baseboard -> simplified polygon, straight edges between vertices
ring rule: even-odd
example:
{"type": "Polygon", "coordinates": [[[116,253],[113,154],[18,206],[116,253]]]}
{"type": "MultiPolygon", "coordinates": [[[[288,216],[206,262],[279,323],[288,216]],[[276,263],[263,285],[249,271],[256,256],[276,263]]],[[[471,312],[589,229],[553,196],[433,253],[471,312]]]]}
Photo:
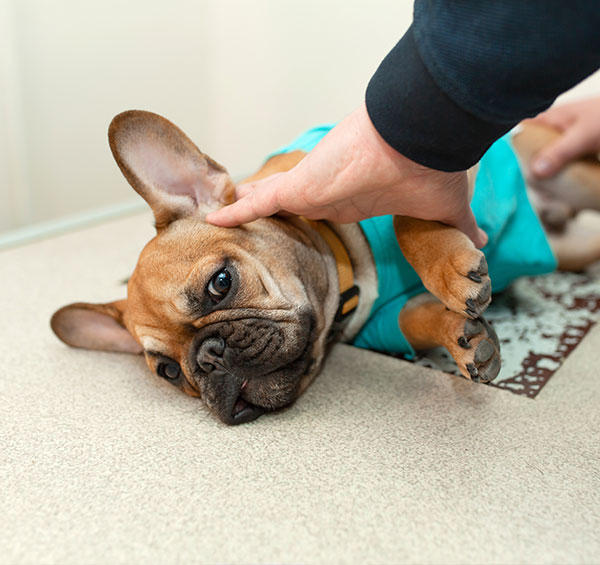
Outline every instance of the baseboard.
{"type": "Polygon", "coordinates": [[[22,228],[0,233],[0,250],[21,245],[70,231],[79,229],[110,220],[140,212],[147,209],[147,204],[140,199],[94,209],[54,220],[35,224],[22,228]]]}

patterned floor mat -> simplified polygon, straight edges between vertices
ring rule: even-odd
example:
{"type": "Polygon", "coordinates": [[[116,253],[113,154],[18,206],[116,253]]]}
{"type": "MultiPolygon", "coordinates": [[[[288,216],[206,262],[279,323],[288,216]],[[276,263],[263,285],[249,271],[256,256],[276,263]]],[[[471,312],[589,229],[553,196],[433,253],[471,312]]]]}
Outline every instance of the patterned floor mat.
{"type": "MultiPolygon", "coordinates": [[[[485,316],[494,327],[501,342],[503,368],[491,386],[508,390],[514,393],[534,398],[600,317],[600,263],[582,273],[555,273],[544,276],[520,279],[504,292],[496,295],[485,316]]],[[[445,350],[438,349],[425,352],[414,359],[417,364],[445,371],[449,373],[459,374],[455,364],[445,350]]]]}

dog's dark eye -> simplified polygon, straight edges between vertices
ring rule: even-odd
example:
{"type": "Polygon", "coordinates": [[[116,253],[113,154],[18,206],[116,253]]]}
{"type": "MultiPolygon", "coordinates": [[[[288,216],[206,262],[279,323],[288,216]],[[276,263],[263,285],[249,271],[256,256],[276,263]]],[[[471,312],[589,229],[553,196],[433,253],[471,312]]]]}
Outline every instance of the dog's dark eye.
{"type": "Polygon", "coordinates": [[[166,379],[171,381],[176,380],[180,377],[181,373],[181,369],[178,363],[171,361],[170,362],[160,363],[157,368],[157,372],[159,376],[166,379]]]}
{"type": "Polygon", "coordinates": [[[225,268],[214,275],[208,284],[207,291],[213,301],[218,302],[222,300],[227,294],[231,286],[231,275],[225,268]]]}

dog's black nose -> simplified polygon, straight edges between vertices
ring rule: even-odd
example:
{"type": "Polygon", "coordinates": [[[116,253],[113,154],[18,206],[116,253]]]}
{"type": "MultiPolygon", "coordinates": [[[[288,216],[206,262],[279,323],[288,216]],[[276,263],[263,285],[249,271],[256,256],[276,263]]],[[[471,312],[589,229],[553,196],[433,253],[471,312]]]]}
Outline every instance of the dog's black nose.
{"type": "Polygon", "coordinates": [[[196,357],[198,365],[204,372],[209,373],[217,367],[222,367],[223,363],[222,356],[225,349],[225,343],[223,339],[219,337],[210,337],[203,341],[198,350],[196,357]]]}

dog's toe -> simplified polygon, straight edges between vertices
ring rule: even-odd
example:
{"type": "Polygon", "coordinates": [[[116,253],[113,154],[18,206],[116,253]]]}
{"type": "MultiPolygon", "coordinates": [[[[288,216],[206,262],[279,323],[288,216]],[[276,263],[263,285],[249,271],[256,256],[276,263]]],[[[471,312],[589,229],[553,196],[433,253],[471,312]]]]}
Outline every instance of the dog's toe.
{"type": "MultiPolygon", "coordinates": [[[[492,290],[491,281],[488,275],[488,267],[485,257],[482,253],[476,270],[471,270],[463,277],[472,283],[464,290],[468,295],[464,302],[466,307],[462,313],[471,318],[477,318],[483,313],[491,301],[491,292],[492,290]]],[[[464,287],[464,285],[459,286],[464,287]]]]}
{"type": "Polygon", "coordinates": [[[491,301],[492,286],[488,273],[488,266],[485,257],[481,251],[473,248],[464,250],[460,253],[456,254],[450,262],[446,264],[442,277],[443,285],[438,288],[428,289],[434,294],[450,309],[457,313],[472,319],[479,318],[487,308],[491,301]]]}
{"type": "Polygon", "coordinates": [[[499,341],[495,332],[491,325],[484,318],[468,319],[461,319],[457,317],[456,330],[458,334],[447,349],[451,353],[463,375],[474,382],[489,383],[498,375],[501,366],[500,349],[499,341]]]}

